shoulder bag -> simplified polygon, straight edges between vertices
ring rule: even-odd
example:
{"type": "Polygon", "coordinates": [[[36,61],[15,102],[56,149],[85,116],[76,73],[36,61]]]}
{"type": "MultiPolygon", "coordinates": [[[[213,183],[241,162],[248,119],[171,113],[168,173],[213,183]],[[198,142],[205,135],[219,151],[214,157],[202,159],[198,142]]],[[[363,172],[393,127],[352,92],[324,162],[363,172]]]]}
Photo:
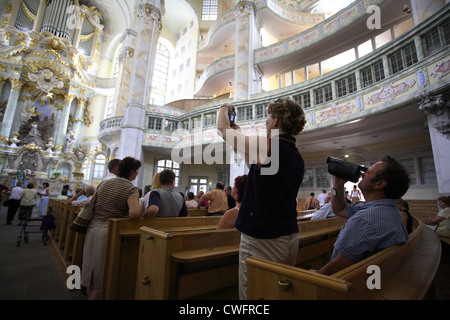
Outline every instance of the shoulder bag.
{"type": "Polygon", "coordinates": [[[70,227],[73,231],[80,233],[86,233],[88,225],[92,221],[94,212],[97,195],[98,194],[95,194],[91,201],[85,204],[75,219],[70,227]]]}

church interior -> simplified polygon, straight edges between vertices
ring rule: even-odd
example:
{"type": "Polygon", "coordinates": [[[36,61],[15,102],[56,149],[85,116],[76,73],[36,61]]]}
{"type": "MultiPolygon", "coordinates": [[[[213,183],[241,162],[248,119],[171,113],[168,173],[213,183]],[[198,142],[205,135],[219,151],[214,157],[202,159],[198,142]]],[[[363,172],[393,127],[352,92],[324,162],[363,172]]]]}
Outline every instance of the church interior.
{"type": "MultiPolygon", "coordinates": [[[[281,98],[288,98],[298,103],[304,110],[307,122],[303,131],[294,138],[305,163],[305,174],[297,196],[301,203],[313,192],[318,194],[333,187],[333,178],[328,171],[326,159],[333,156],[368,168],[385,155],[393,156],[408,170],[411,184],[403,198],[410,203],[420,220],[438,212],[437,197],[450,195],[450,0],[247,0],[0,0],[0,182],[6,186],[33,183],[39,190],[46,181],[50,186],[50,197],[58,196],[63,185],[70,185],[73,190],[90,184],[98,185],[108,173],[108,161],[130,156],[142,161],[142,167],[134,183],[140,190],[151,184],[154,175],[167,168],[175,171],[175,190],[210,191],[220,181],[232,186],[234,178],[248,172],[242,156],[228,147],[217,133],[219,107],[231,102],[236,108],[236,122],[245,134],[264,136],[267,104],[281,98]]],[[[345,186],[351,191],[354,183],[345,186]]]]}

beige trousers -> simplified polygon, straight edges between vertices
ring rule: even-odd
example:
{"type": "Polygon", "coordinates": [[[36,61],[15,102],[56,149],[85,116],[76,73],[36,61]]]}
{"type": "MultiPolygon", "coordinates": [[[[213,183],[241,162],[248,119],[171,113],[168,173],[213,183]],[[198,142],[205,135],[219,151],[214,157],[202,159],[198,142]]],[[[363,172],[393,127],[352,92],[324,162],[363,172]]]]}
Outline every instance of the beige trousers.
{"type": "Polygon", "coordinates": [[[251,237],[242,233],[241,237],[239,255],[239,299],[243,300],[247,300],[247,265],[244,261],[253,256],[254,256],[281,263],[291,265],[295,265],[298,249],[298,233],[287,235],[272,239],[260,239],[251,237]]]}

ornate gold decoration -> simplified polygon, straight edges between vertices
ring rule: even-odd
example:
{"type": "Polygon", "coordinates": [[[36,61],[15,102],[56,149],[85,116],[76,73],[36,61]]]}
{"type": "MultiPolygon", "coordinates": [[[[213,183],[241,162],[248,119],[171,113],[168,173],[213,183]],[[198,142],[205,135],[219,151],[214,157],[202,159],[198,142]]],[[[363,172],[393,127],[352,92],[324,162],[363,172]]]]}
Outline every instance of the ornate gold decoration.
{"type": "Polygon", "coordinates": [[[47,69],[43,69],[35,73],[28,73],[28,78],[33,81],[37,83],[37,87],[40,91],[38,97],[41,100],[46,101],[53,96],[52,90],[56,88],[60,89],[64,86],[64,82],[59,79],[51,70],[47,69]],[[44,94],[44,96],[41,95],[44,94]]]}
{"type": "Polygon", "coordinates": [[[24,148],[30,151],[38,151],[42,149],[33,142],[32,143],[25,145],[24,148]]]}
{"type": "Polygon", "coordinates": [[[46,45],[50,48],[57,51],[61,51],[64,47],[64,45],[60,39],[61,38],[56,37],[52,37],[47,41],[46,45]]]}
{"type": "Polygon", "coordinates": [[[83,42],[88,41],[93,37],[95,33],[93,31],[92,33],[85,35],[80,35],[80,42],[83,42]]]}
{"type": "Polygon", "coordinates": [[[31,109],[27,108],[26,107],[26,111],[32,115],[33,117],[36,116],[37,116],[43,113],[43,111],[37,112],[36,113],[36,108],[33,106],[31,109]]]}
{"type": "Polygon", "coordinates": [[[36,18],[36,17],[28,8],[24,2],[25,1],[21,1],[21,6],[27,18],[32,22],[34,22],[36,18]]]}
{"type": "Polygon", "coordinates": [[[24,84],[20,79],[16,78],[10,78],[11,86],[11,90],[16,90],[16,89],[20,90],[20,89],[24,84]]]}

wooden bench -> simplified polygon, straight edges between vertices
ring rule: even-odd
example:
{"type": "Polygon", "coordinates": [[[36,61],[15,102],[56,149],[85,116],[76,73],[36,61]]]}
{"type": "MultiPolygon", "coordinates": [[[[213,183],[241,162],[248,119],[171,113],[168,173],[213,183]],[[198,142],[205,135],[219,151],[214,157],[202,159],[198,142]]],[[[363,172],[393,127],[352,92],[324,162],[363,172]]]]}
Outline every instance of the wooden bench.
{"type": "Polygon", "coordinates": [[[69,204],[68,206],[67,204],[67,215],[65,233],[65,238],[63,250],[63,257],[65,261],[72,261],[75,242],[75,236],[76,232],[73,231],[70,227],[75,218],[84,206],[74,206],[69,204]]]}
{"type": "Polygon", "coordinates": [[[186,299],[196,297],[237,285],[238,257],[240,238],[240,232],[233,228],[220,230],[172,232],[166,232],[142,226],[140,243],[138,272],[135,299],[186,299]]]}
{"type": "Polygon", "coordinates": [[[190,217],[197,216],[208,216],[208,212],[206,208],[202,208],[198,209],[194,208],[188,208],[188,213],[190,217]]]}
{"type": "Polygon", "coordinates": [[[306,199],[297,199],[297,211],[300,211],[305,210],[305,205],[306,199]]]}
{"type": "Polygon", "coordinates": [[[135,293],[136,276],[138,261],[140,234],[139,227],[146,226],[160,230],[170,230],[174,228],[179,228],[180,230],[205,229],[215,229],[217,224],[221,217],[178,217],[174,218],[155,218],[145,219],[113,218],[109,220],[107,246],[106,244],[101,295],[101,299],[107,300],[124,299],[134,299],[135,293]]]}
{"type": "MultiPolygon", "coordinates": [[[[139,255],[138,275],[136,285],[136,299],[165,299],[216,298],[224,293],[227,299],[231,297],[225,294],[227,288],[232,288],[231,298],[237,298],[237,291],[234,287],[237,283],[238,258],[240,241],[240,232],[234,228],[230,229],[196,232],[181,232],[177,229],[173,232],[163,231],[142,227],[139,255]]],[[[299,244],[298,263],[306,264],[324,255],[329,259],[335,239],[345,221],[342,217],[312,221],[299,221],[299,244]]]]}
{"type": "Polygon", "coordinates": [[[49,199],[49,205],[53,200],[54,205],[54,209],[53,212],[55,219],[55,223],[56,227],[54,231],[54,236],[53,240],[57,246],[60,241],[61,229],[62,228],[64,224],[63,219],[64,201],[59,199],[49,199]]]}
{"type": "Polygon", "coordinates": [[[441,248],[437,235],[415,218],[415,227],[406,244],[387,248],[365,259],[330,276],[313,273],[308,270],[289,266],[253,257],[247,260],[248,268],[248,299],[310,299],[314,300],[329,299],[400,299],[404,300],[423,299],[433,280],[439,265],[441,248]],[[381,289],[369,289],[367,285],[368,278],[372,273],[368,272],[368,266],[376,265],[380,268],[381,282],[381,289]]]}
{"type": "Polygon", "coordinates": [[[311,210],[304,210],[298,211],[297,221],[298,220],[310,220],[313,215],[313,213],[317,211],[318,210],[315,209],[311,210]]]}
{"type": "Polygon", "coordinates": [[[410,200],[404,199],[408,202],[409,208],[409,210],[412,216],[414,216],[420,220],[421,220],[424,224],[427,218],[436,216],[438,214],[439,210],[438,204],[436,200],[424,200],[414,199],[410,200]]]}

